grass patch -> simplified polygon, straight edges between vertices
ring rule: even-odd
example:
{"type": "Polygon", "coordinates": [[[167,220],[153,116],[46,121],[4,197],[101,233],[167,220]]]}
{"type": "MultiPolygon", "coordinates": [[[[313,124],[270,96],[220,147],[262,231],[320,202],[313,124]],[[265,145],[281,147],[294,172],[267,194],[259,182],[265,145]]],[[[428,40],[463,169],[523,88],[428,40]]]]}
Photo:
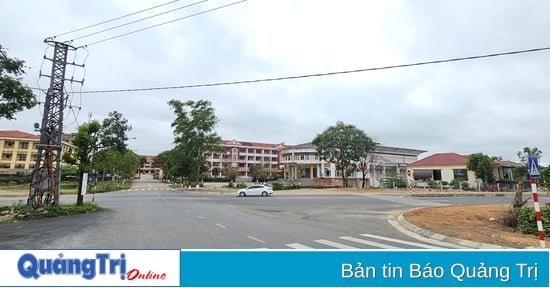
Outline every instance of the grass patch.
{"type": "Polygon", "coordinates": [[[26,204],[22,203],[17,203],[10,206],[0,206],[0,222],[12,222],[22,220],[35,220],[40,219],[83,214],[105,211],[106,209],[101,207],[94,203],[87,202],[82,205],[78,206],[74,204],[65,204],[54,207],[52,206],[46,206],[35,210],[30,213],[26,214],[26,204]]]}
{"type": "Polygon", "coordinates": [[[4,184],[0,184],[0,189],[5,190],[16,190],[27,189],[29,188],[29,184],[8,184],[2,183],[4,184]]]}

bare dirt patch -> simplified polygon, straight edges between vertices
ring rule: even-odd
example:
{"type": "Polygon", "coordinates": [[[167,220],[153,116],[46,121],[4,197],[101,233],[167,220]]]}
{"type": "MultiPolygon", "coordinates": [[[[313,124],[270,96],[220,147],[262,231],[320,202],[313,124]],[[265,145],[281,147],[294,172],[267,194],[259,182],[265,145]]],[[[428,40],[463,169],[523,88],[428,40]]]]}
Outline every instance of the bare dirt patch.
{"type": "MultiPolygon", "coordinates": [[[[418,209],[408,212],[403,215],[407,221],[414,225],[432,232],[461,239],[502,246],[516,248],[539,247],[539,241],[537,236],[526,235],[515,229],[504,226],[504,217],[511,208],[511,205],[497,204],[491,205],[455,205],[424,208],[418,209]]],[[[546,239],[546,247],[550,247],[550,241],[546,239]]]]}

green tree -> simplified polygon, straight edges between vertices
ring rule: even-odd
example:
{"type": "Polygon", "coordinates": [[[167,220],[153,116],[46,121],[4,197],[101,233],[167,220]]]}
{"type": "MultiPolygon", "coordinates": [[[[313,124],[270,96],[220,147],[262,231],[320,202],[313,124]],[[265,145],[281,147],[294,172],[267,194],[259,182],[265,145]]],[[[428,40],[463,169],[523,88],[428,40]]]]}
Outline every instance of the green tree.
{"type": "Polygon", "coordinates": [[[316,146],[317,152],[322,159],[336,164],[336,168],[341,172],[344,187],[347,187],[347,176],[356,169],[356,163],[375,148],[375,142],[363,131],[350,124],[346,124],[338,120],[335,126],[331,126],[316,136],[312,142],[316,146]]]}
{"type": "Polygon", "coordinates": [[[482,180],[485,185],[490,182],[494,182],[494,167],[495,169],[494,160],[489,156],[485,155],[481,153],[475,153],[468,156],[467,169],[472,171],[475,173],[476,177],[482,180]]]}
{"type": "Polygon", "coordinates": [[[231,181],[236,181],[236,177],[238,176],[238,172],[236,168],[229,166],[227,166],[223,168],[223,172],[222,172],[225,177],[231,181]]]}
{"type": "Polygon", "coordinates": [[[117,150],[112,148],[110,149],[104,149],[94,155],[93,160],[93,167],[98,171],[96,172],[102,175],[101,179],[104,180],[106,175],[108,173],[114,176],[116,173],[118,166],[122,159],[122,154],[117,150]]]}
{"type": "Polygon", "coordinates": [[[522,151],[518,151],[517,154],[521,164],[527,164],[528,158],[531,157],[541,158],[543,152],[536,147],[531,148],[529,147],[524,147],[522,151]]]}
{"type": "Polygon", "coordinates": [[[211,102],[204,100],[182,102],[178,100],[170,100],[168,103],[175,114],[176,118],[172,123],[173,133],[175,137],[174,142],[176,146],[172,155],[176,161],[172,166],[172,171],[178,172],[174,174],[186,178],[193,178],[198,182],[201,173],[207,170],[205,153],[224,152],[219,143],[221,139],[216,133],[214,129],[218,121],[213,108],[211,102]]]}
{"type": "Polygon", "coordinates": [[[113,180],[115,180],[114,176],[118,176],[118,180],[126,180],[135,175],[137,170],[140,166],[140,157],[136,153],[131,150],[128,150],[122,154],[114,148],[109,149],[105,149],[101,151],[94,156],[93,162],[93,166],[97,171],[103,175],[102,179],[104,179],[106,174],[109,173],[113,175],[113,180]]]}
{"type": "Polygon", "coordinates": [[[546,189],[550,190],[550,166],[546,167],[541,167],[541,178],[538,184],[546,189]]]}
{"type": "Polygon", "coordinates": [[[127,134],[132,128],[128,123],[127,119],[123,118],[122,114],[116,111],[108,113],[108,117],[103,120],[101,132],[101,144],[103,148],[110,149],[110,148],[118,150],[122,155],[128,150],[126,142],[128,139],[127,134]]]}
{"type": "Polygon", "coordinates": [[[38,103],[32,91],[29,87],[25,86],[21,83],[22,79],[20,76],[25,73],[24,70],[24,61],[16,58],[9,58],[5,49],[0,44],[0,119],[5,118],[8,120],[15,120],[15,114],[25,109],[29,109],[33,107],[38,103]]]}
{"type": "Polygon", "coordinates": [[[121,160],[118,164],[118,171],[123,180],[127,180],[128,179],[136,174],[138,169],[140,166],[140,158],[134,151],[130,150],[128,150],[122,155],[121,160]]]}
{"type": "MultiPolygon", "coordinates": [[[[78,191],[80,191],[82,187],[83,174],[91,171],[91,160],[95,152],[98,148],[98,133],[101,128],[101,124],[96,120],[78,126],[78,131],[72,138],[72,144],[76,146],[75,153],[72,154],[66,153],[62,156],[64,161],[70,164],[76,164],[79,168],[79,182],[78,191]]],[[[81,193],[77,193],[77,205],[83,205],[83,196],[81,193]]]]}
{"type": "Polygon", "coordinates": [[[253,181],[260,181],[264,182],[268,176],[268,171],[261,165],[252,165],[251,167],[250,165],[249,172],[250,176],[253,177],[253,181]]]}
{"type": "Polygon", "coordinates": [[[162,152],[156,156],[154,158],[153,166],[161,168],[163,172],[164,176],[163,180],[173,179],[172,178],[174,174],[171,170],[173,165],[172,156],[173,150],[167,150],[162,152]]]}

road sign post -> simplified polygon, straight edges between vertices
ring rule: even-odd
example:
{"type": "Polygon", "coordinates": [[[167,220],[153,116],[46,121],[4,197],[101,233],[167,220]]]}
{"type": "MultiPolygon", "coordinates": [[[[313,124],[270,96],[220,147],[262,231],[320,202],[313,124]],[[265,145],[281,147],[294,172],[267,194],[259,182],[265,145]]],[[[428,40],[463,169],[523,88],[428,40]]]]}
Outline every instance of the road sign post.
{"type": "Polygon", "coordinates": [[[539,241],[540,243],[540,248],[545,248],[545,238],[543,226],[542,219],[538,197],[537,187],[537,183],[536,179],[541,177],[540,173],[540,169],[538,163],[538,158],[534,157],[528,157],[528,169],[530,177],[530,181],[532,192],[535,211],[535,216],[537,224],[539,241]]]}

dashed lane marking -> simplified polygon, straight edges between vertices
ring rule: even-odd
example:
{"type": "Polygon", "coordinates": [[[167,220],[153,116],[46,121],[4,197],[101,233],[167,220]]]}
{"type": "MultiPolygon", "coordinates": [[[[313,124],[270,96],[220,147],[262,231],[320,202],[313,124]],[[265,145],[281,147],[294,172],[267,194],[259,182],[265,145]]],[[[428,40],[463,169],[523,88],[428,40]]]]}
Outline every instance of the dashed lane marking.
{"type": "Polygon", "coordinates": [[[252,236],[247,236],[247,238],[255,241],[261,243],[266,243],[266,241],[260,239],[252,236]]]}

